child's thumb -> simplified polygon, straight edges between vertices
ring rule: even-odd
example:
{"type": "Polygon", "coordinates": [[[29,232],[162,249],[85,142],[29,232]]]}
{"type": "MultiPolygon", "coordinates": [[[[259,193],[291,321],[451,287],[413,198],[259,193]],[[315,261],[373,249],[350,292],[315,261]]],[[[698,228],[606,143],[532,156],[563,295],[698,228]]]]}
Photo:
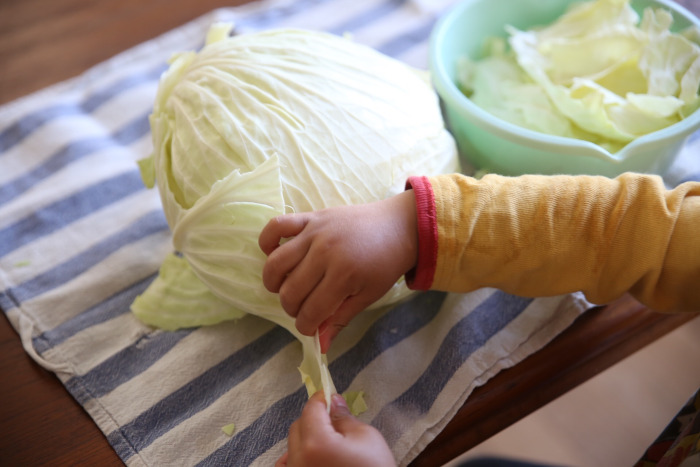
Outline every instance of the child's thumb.
{"type": "Polygon", "coordinates": [[[362,423],[353,416],[350,411],[344,398],[339,394],[333,394],[331,400],[331,406],[330,415],[331,421],[336,431],[342,434],[348,433],[349,432],[362,423]]]}

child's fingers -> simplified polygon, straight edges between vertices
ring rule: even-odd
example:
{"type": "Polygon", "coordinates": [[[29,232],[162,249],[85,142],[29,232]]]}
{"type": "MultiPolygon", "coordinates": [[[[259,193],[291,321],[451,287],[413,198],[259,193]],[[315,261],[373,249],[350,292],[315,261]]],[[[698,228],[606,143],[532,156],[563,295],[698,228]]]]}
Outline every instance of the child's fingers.
{"type": "Polygon", "coordinates": [[[334,430],[340,434],[345,435],[363,427],[365,425],[352,415],[348,407],[346,402],[342,396],[338,394],[333,394],[331,400],[330,419],[334,430]]]}
{"type": "Polygon", "coordinates": [[[333,340],[337,336],[338,332],[331,332],[331,326],[328,319],[319,325],[319,340],[321,353],[326,354],[328,351],[333,340]]]}
{"type": "Polygon", "coordinates": [[[301,434],[300,419],[295,420],[290,427],[287,439],[287,452],[277,461],[279,462],[284,460],[285,464],[294,463],[293,460],[294,454],[292,454],[292,458],[290,461],[289,457],[290,457],[289,453],[296,453],[300,451],[302,444],[303,439],[301,434]]]}
{"type": "Polygon", "coordinates": [[[278,216],[270,220],[262,230],[259,236],[258,243],[262,251],[267,255],[274,251],[279,245],[282,238],[288,238],[298,235],[304,228],[308,221],[307,215],[299,214],[291,214],[278,216]]]}
{"type": "Polygon", "coordinates": [[[280,246],[270,253],[264,265],[263,270],[262,278],[264,286],[270,291],[275,293],[279,292],[283,283],[292,272],[307,255],[310,245],[310,239],[300,236],[292,239],[280,246]]]}
{"type": "Polygon", "coordinates": [[[354,285],[347,281],[336,278],[335,276],[326,272],[301,304],[296,317],[296,327],[303,335],[313,335],[322,323],[334,314],[349,297],[356,293],[356,289],[353,289],[354,285]]]}
{"type": "Polygon", "coordinates": [[[276,467],[285,467],[287,466],[288,456],[288,451],[287,451],[276,461],[275,466],[276,467]]]}
{"type": "Polygon", "coordinates": [[[319,340],[321,353],[325,354],[328,352],[333,341],[342,330],[349,324],[343,323],[332,323],[330,322],[333,317],[323,323],[328,323],[326,329],[323,334],[319,334],[319,340]]]}
{"type": "Polygon", "coordinates": [[[319,327],[319,329],[323,328],[323,332],[319,336],[320,345],[322,353],[327,353],[333,340],[352,320],[355,316],[370,306],[373,302],[372,300],[364,299],[362,295],[356,295],[346,299],[335,312],[335,313],[323,322],[319,327]]]}
{"type": "Polygon", "coordinates": [[[323,439],[331,433],[335,431],[331,422],[325,400],[325,396],[322,390],[319,390],[310,397],[305,406],[300,417],[297,422],[299,427],[299,437],[306,439],[323,439]]]}
{"type": "MultiPolygon", "coordinates": [[[[297,317],[303,305],[309,297],[314,294],[318,285],[323,279],[325,271],[323,268],[325,265],[317,263],[307,255],[299,258],[298,262],[283,278],[278,290],[280,302],[285,311],[292,317],[297,317]]],[[[308,330],[303,334],[311,335],[317,330],[315,328],[308,330]]],[[[287,247],[286,243],[280,250],[281,253],[283,248],[287,247]]],[[[294,239],[295,242],[301,239],[294,239]]],[[[299,250],[295,255],[299,255],[299,250]]]]}

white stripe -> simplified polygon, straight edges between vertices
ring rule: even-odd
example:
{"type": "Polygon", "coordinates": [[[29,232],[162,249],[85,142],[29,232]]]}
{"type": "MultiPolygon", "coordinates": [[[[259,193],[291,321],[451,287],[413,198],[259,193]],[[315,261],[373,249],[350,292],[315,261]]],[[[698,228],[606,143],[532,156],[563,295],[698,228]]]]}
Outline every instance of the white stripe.
{"type": "MultiPolygon", "coordinates": [[[[75,372],[69,376],[83,375],[121,350],[128,347],[145,335],[152,333],[153,329],[138,321],[132,314],[127,312],[112,319],[92,326],[84,331],[80,332],[58,345],[45,351],[42,355],[46,360],[53,362],[70,362],[75,372]]],[[[118,419],[118,412],[115,412],[115,419],[118,419]]],[[[67,375],[62,376],[67,381],[67,375]]],[[[132,402],[134,401],[132,393],[132,402]]]]}
{"type": "Polygon", "coordinates": [[[42,331],[51,329],[120,291],[137,281],[154,273],[164,258],[171,250],[168,232],[159,232],[123,247],[80,275],[73,278],[66,283],[39,296],[24,302],[23,309],[39,319],[42,331]]]}
{"type": "Polygon", "coordinates": [[[54,120],[39,128],[31,135],[9,150],[2,156],[3,170],[0,174],[0,183],[4,184],[32,171],[43,164],[54,154],[68,145],[88,138],[103,137],[108,135],[103,126],[88,115],[71,115],[54,120]]]}
{"type": "MultiPolygon", "coordinates": [[[[129,423],[139,415],[176,390],[185,385],[261,336],[275,326],[271,322],[249,315],[237,321],[229,321],[217,326],[204,327],[194,331],[179,342],[147,370],[116,388],[108,394],[100,398],[100,403],[108,410],[119,408],[118,420],[120,424],[129,423]],[[137,400],[133,398],[134,393],[141,394],[137,400]]],[[[87,345],[94,341],[94,336],[81,337],[87,345]]],[[[131,320],[137,321],[133,315],[127,314],[131,320]]],[[[128,344],[120,346],[125,348],[128,344]]]]}
{"type": "Polygon", "coordinates": [[[0,172],[0,186],[30,172],[43,164],[58,151],[70,144],[89,139],[107,137],[131,122],[149,112],[153,104],[157,83],[149,82],[125,91],[100,107],[93,114],[71,115],[56,118],[41,126],[30,135],[2,155],[2,164],[3,168],[0,172]]]}
{"type": "Polygon", "coordinates": [[[90,114],[92,118],[100,122],[105,128],[114,129],[120,128],[125,124],[137,117],[151,111],[152,109],[158,86],[158,77],[151,80],[146,81],[121,92],[97,108],[90,114]]]}
{"type": "Polygon", "coordinates": [[[667,184],[670,187],[676,186],[681,181],[692,175],[700,175],[700,137],[698,134],[700,130],[690,137],[695,138],[692,143],[687,143],[681,150],[677,159],[664,177],[667,184]]]}
{"type": "MultiPolygon", "coordinates": [[[[15,307],[5,312],[5,315],[14,329],[16,330],[19,329],[19,324],[20,316],[24,311],[19,308],[15,307]]],[[[0,277],[4,276],[4,271],[0,268],[0,277]]],[[[4,280],[3,278],[3,282],[5,282],[4,280]]]]}
{"type": "MultiPolygon", "coordinates": [[[[110,179],[137,170],[136,160],[144,154],[137,151],[118,147],[112,147],[94,153],[84,158],[78,163],[70,164],[34,185],[19,197],[0,207],[0,229],[8,227],[23,219],[29,214],[76,194],[91,186],[110,179]]],[[[150,134],[139,140],[133,147],[150,147],[150,134]]],[[[150,190],[154,198],[158,197],[157,190],[150,190]]],[[[139,206],[135,205],[126,210],[139,210],[139,206]]]]}
{"type": "Polygon", "coordinates": [[[380,21],[370,23],[365,27],[359,29],[353,33],[352,37],[358,42],[376,47],[402,34],[413,30],[417,27],[424,25],[426,20],[424,16],[417,14],[413,6],[407,3],[398,8],[380,21]]]}
{"type": "Polygon", "coordinates": [[[268,467],[274,465],[279,458],[287,449],[287,440],[286,438],[276,444],[271,448],[267,451],[261,455],[251,463],[250,467],[268,467]]]}
{"type": "MultiPolygon", "coordinates": [[[[365,0],[361,1],[353,0],[339,0],[332,2],[325,2],[307,9],[302,14],[283,19],[275,24],[273,28],[300,28],[316,30],[331,30],[336,28],[350,19],[386,2],[378,0],[365,0]]],[[[241,32],[246,32],[246,28],[241,28],[241,32]]]]}
{"type": "MultiPolygon", "coordinates": [[[[222,426],[232,423],[236,424],[236,431],[240,432],[254,422],[277,401],[299,390],[301,383],[297,367],[302,359],[301,345],[296,341],[284,348],[246,379],[226,393],[209,406],[191,417],[165,434],[143,451],[143,455],[162,465],[190,465],[204,458],[230,440],[221,430],[222,426]],[[178,445],[178,451],[171,449],[174,444],[178,445]]],[[[293,418],[297,418],[299,414],[279,414],[293,418]]]]}
{"type": "MultiPolygon", "coordinates": [[[[141,191],[79,220],[53,233],[17,249],[0,259],[0,269],[7,271],[12,273],[12,285],[19,285],[44,273],[87,250],[106,238],[121,231],[128,225],[150,210],[155,209],[159,206],[159,201],[153,192],[141,191]]],[[[164,237],[165,243],[169,245],[169,238],[164,237]]]]}
{"type": "Polygon", "coordinates": [[[396,57],[395,58],[413,67],[423,70],[427,70],[429,62],[429,41],[427,40],[413,47],[412,47],[396,57]]]}
{"type": "Polygon", "coordinates": [[[461,0],[409,0],[413,7],[421,14],[428,15],[426,14],[438,15],[446,13],[446,11],[456,4],[461,0]]]}

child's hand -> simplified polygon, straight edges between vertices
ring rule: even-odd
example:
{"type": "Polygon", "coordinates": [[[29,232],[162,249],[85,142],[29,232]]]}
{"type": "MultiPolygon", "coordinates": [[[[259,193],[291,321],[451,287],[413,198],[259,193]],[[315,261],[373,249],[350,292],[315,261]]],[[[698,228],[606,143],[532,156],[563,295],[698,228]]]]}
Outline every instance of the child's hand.
{"type": "Polygon", "coordinates": [[[288,441],[288,451],[276,462],[276,467],[315,466],[352,467],[360,466],[375,467],[396,466],[392,453],[381,434],[373,427],[363,423],[351,415],[343,397],[335,393],[331,400],[331,408],[329,416],[322,391],[309,398],[300,418],[290,426],[288,441]]]}
{"type": "Polygon", "coordinates": [[[259,235],[259,246],[268,256],[263,271],[263,283],[268,290],[279,293],[282,306],[289,315],[296,318],[296,327],[303,335],[313,335],[320,325],[322,349],[324,353],[335,336],[354,316],[384,295],[400,277],[416,265],[417,257],[417,235],[415,199],[411,189],[391,198],[370,204],[338,207],[315,212],[284,215],[271,220],[259,235]],[[291,237],[289,241],[279,244],[282,239],[291,237]]]}

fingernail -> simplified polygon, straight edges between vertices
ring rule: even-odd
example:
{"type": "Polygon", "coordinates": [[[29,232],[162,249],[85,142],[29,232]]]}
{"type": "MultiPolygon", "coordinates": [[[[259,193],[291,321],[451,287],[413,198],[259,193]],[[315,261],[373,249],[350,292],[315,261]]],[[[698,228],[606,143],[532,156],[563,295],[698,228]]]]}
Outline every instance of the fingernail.
{"type": "Polygon", "coordinates": [[[321,354],[325,354],[328,352],[331,342],[331,338],[327,335],[319,335],[319,341],[321,349],[321,354]]]}
{"type": "Polygon", "coordinates": [[[327,321],[325,321],[321,323],[318,328],[319,336],[323,335],[323,334],[328,330],[329,326],[327,321]]]}
{"type": "Polygon", "coordinates": [[[333,418],[334,414],[341,417],[345,415],[350,414],[350,411],[345,400],[342,395],[338,394],[333,394],[331,397],[331,415],[333,418]]]}

